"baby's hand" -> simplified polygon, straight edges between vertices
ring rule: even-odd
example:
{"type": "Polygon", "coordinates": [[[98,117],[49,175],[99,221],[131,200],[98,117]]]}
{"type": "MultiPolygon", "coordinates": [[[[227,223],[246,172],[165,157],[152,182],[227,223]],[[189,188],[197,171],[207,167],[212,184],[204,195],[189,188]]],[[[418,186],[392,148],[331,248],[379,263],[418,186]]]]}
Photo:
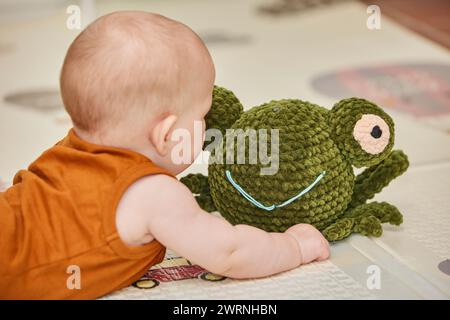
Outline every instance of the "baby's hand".
{"type": "Polygon", "coordinates": [[[307,224],[296,224],[284,232],[291,235],[297,240],[301,254],[302,258],[301,264],[305,264],[314,261],[320,261],[324,260],[328,258],[330,253],[329,250],[329,244],[328,242],[321,233],[321,232],[311,225],[307,224]]]}

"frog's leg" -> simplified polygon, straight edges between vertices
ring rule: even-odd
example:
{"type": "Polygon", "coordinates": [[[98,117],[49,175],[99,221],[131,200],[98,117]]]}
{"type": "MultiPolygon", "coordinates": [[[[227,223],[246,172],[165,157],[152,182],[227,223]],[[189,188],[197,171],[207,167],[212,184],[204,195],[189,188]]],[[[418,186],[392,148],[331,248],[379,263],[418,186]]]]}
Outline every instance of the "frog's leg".
{"type": "Polygon", "coordinates": [[[322,233],[327,240],[330,241],[336,241],[341,240],[347,237],[351,234],[353,233],[354,228],[356,219],[354,218],[341,218],[323,230],[322,229],[322,233]]]}
{"type": "Polygon", "coordinates": [[[381,223],[389,223],[395,225],[400,225],[403,221],[403,217],[399,210],[394,206],[386,202],[370,202],[372,203],[363,204],[355,208],[348,210],[344,215],[344,217],[351,218],[360,218],[372,216],[376,217],[381,223]]]}
{"type": "Polygon", "coordinates": [[[208,212],[212,212],[217,210],[214,204],[213,200],[211,196],[210,191],[208,180],[208,177],[201,174],[188,174],[188,175],[180,179],[180,181],[187,186],[194,195],[197,202],[202,209],[208,212]]]}
{"type": "Polygon", "coordinates": [[[381,236],[382,232],[382,228],[381,223],[379,219],[372,215],[367,216],[353,217],[346,217],[339,219],[334,223],[329,226],[322,231],[325,238],[329,241],[338,241],[343,239],[355,232],[360,233],[367,236],[373,236],[377,237],[381,236]]]}
{"type": "Polygon", "coordinates": [[[330,241],[335,241],[343,239],[347,237],[354,232],[362,234],[362,235],[379,237],[382,233],[382,223],[388,222],[391,224],[397,225],[401,224],[403,220],[403,216],[395,206],[385,202],[373,202],[371,203],[363,204],[355,208],[348,210],[342,217],[322,231],[325,237],[330,241]]]}
{"type": "Polygon", "coordinates": [[[368,168],[356,177],[352,199],[348,207],[349,208],[355,208],[364,203],[378,193],[394,179],[406,171],[409,165],[407,156],[400,150],[395,150],[390,153],[386,159],[374,166],[368,168]]]}

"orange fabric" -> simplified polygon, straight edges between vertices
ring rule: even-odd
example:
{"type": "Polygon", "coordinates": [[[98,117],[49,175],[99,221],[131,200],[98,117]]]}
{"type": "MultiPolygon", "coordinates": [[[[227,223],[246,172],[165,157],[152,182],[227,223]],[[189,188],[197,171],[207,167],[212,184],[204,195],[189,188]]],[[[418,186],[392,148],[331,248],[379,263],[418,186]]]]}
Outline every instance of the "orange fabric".
{"type": "Polygon", "coordinates": [[[136,180],[147,175],[159,173],[170,174],[157,166],[144,156],[128,150],[91,144],[79,139],[72,128],[67,137],[45,152],[25,170],[18,171],[14,179],[13,186],[0,194],[0,299],[60,299],[64,298],[85,299],[96,298],[128,285],[141,277],[149,267],[162,261],[166,249],[156,240],[139,247],[131,247],[122,242],[117,232],[115,222],[115,211],[122,194],[136,180]],[[73,283],[74,275],[71,265],[79,266],[81,289],[69,289],[66,282],[73,283]]]}

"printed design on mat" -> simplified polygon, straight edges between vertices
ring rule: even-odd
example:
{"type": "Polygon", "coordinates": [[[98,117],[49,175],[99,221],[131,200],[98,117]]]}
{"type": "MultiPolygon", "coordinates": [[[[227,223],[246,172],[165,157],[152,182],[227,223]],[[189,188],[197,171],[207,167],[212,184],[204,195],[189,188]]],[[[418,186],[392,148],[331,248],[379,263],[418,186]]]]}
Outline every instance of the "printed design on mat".
{"type": "Polygon", "coordinates": [[[192,264],[190,261],[182,257],[175,256],[175,257],[166,258],[160,263],[152,267],[137,281],[132,286],[142,289],[150,289],[156,287],[162,282],[167,282],[198,278],[207,281],[221,281],[227,278],[226,277],[212,273],[197,265],[192,264]]]}
{"type": "Polygon", "coordinates": [[[50,112],[56,110],[60,110],[64,108],[62,100],[58,90],[45,89],[43,90],[27,90],[16,92],[9,94],[4,97],[4,101],[8,103],[18,107],[31,109],[40,112],[45,113],[50,112]]]}
{"type": "Polygon", "coordinates": [[[313,88],[326,95],[338,99],[350,96],[363,97],[385,107],[411,114],[417,117],[436,117],[450,114],[450,65],[444,64],[407,64],[376,66],[342,70],[321,75],[312,80],[313,88]]]}
{"type": "Polygon", "coordinates": [[[446,260],[439,263],[438,267],[440,271],[447,275],[450,275],[450,259],[446,259],[446,260]]]}
{"type": "Polygon", "coordinates": [[[311,9],[321,8],[327,6],[334,4],[338,4],[351,0],[276,0],[271,3],[258,7],[258,9],[261,13],[277,17],[285,15],[292,15],[297,13],[301,13],[311,9]]]}
{"type": "Polygon", "coordinates": [[[245,45],[251,43],[252,39],[250,35],[246,34],[237,34],[231,33],[224,31],[218,30],[210,31],[200,32],[199,36],[200,36],[203,41],[208,45],[224,44],[229,45],[239,45],[243,44],[245,45]]]}

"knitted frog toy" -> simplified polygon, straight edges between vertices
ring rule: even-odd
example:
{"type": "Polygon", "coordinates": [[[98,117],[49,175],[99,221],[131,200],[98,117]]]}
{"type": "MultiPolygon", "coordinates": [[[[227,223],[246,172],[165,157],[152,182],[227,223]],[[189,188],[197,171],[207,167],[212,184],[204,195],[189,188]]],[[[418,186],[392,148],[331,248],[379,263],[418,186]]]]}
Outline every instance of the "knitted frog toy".
{"type": "MultiPolygon", "coordinates": [[[[310,223],[320,230],[330,242],[344,239],[354,232],[369,236],[379,237],[382,233],[382,223],[401,225],[403,218],[397,207],[385,202],[366,202],[398,176],[405,172],[409,164],[407,156],[400,150],[392,151],[394,140],[394,124],[390,116],[374,103],[358,98],[344,99],[335,104],[331,110],[302,100],[286,99],[268,102],[244,112],[241,103],[231,91],[215,86],[212,107],[205,120],[208,128],[218,128],[223,135],[222,141],[230,136],[231,129],[254,130],[267,130],[278,129],[278,137],[263,140],[268,149],[275,149],[273,142],[278,142],[278,162],[277,170],[269,174],[261,174],[268,161],[239,162],[210,160],[219,150],[224,156],[232,150],[236,154],[237,146],[227,150],[225,143],[211,154],[207,177],[200,174],[190,174],[181,180],[195,195],[200,206],[208,212],[217,211],[232,224],[248,224],[268,231],[283,232],[296,223],[310,223]],[[355,176],[353,167],[367,167],[363,172],[355,176]]],[[[240,153],[248,161],[251,151],[240,153]]]]}

